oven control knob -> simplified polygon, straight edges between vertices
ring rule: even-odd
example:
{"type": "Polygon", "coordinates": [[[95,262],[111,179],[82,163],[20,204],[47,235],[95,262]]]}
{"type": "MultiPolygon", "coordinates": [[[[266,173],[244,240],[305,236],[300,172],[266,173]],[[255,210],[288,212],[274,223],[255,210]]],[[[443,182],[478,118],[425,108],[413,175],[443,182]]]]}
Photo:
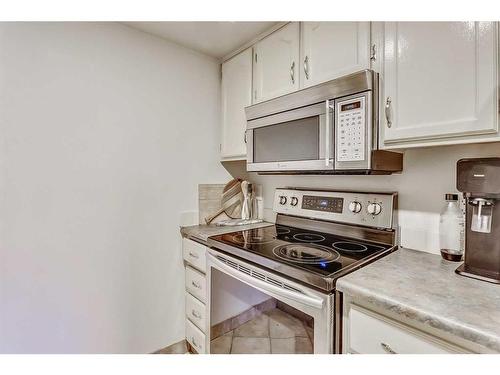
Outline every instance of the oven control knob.
{"type": "Polygon", "coordinates": [[[287,197],[285,196],[280,196],[279,198],[279,202],[281,205],[285,205],[287,202],[287,197]]]}
{"type": "Polygon", "coordinates": [[[298,198],[296,197],[292,197],[291,200],[291,206],[297,206],[298,202],[298,198]]]}
{"type": "Polygon", "coordinates": [[[380,214],[380,213],[382,210],[382,208],[380,204],[378,203],[370,203],[367,207],[367,209],[368,213],[375,216],[376,215],[380,214]]]}
{"type": "Polygon", "coordinates": [[[354,213],[358,213],[362,210],[362,206],[360,202],[356,201],[353,201],[349,203],[349,210],[354,213]]]}

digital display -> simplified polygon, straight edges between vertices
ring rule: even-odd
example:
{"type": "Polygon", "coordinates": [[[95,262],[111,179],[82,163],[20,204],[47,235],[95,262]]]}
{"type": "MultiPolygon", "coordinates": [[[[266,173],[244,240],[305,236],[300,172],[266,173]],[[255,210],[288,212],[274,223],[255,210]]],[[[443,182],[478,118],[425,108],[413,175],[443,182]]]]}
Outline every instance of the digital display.
{"type": "Polygon", "coordinates": [[[328,197],[312,196],[304,195],[302,201],[302,209],[328,212],[337,213],[342,213],[343,209],[343,198],[332,197],[328,197]]]}
{"type": "Polygon", "coordinates": [[[341,111],[346,111],[356,109],[361,107],[361,101],[356,101],[358,102],[354,102],[347,104],[345,104],[341,105],[341,111]]]}

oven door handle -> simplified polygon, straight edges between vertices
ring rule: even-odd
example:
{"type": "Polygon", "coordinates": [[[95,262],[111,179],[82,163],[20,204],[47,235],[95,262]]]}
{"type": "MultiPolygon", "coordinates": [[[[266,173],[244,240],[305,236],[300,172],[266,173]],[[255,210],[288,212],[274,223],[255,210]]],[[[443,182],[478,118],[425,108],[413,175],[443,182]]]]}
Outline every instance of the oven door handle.
{"type": "Polygon", "coordinates": [[[231,276],[235,277],[239,280],[264,292],[273,293],[273,294],[291,299],[299,303],[304,304],[317,309],[322,309],[324,304],[324,300],[316,296],[297,292],[283,288],[257,278],[253,277],[234,268],[221,261],[208,252],[209,261],[213,264],[220,270],[231,276]]]}

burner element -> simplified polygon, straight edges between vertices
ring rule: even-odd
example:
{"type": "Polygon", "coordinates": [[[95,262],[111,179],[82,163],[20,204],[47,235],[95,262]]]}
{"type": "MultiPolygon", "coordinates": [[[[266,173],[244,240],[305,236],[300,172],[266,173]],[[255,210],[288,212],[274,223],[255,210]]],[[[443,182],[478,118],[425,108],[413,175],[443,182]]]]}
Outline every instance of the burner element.
{"type": "Polygon", "coordinates": [[[362,252],[366,251],[368,248],[364,245],[359,243],[343,241],[339,241],[332,244],[333,248],[340,251],[347,252],[355,253],[362,252]]]}
{"type": "Polygon", "coordinates": [[[325,240],[325,237],[321,235],[317,234],[307,233],[298,233],[293,236],[293,238],[299,241],[304,242],[313,242],[311,243],[317,242],[321,242],[325,240]]]}
{"type": "Polygon", "coordinates": [[[340,254],[336,251],[324,246],[313,244],[288,244],[278,246],[273,249],[273,253],[279,258],[288,261],[301,264],[321,264],[334,262],[340,258],[340,254]]]}
{"type": "Polygon", "coordinates": [[[237,234],[232,237],[233,241],[234,241],[241,244],[263,244],[272,242],[275,240],[272,238],[267,238],[262,236],[254,235],[249,235],[237,234]]]}
{"type": "Polygon", "coordinates": [[[290,233],[290,229],[284,227],[280,227],[276,226],[275,229],[276,229],[276,233],[277,235],[281,235],[290,233]]]}

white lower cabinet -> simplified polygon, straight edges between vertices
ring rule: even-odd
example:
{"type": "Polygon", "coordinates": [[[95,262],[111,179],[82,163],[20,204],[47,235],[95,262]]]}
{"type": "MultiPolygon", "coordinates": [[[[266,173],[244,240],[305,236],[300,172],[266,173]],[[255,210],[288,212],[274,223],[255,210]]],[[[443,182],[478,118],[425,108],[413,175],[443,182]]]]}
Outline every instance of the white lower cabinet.
{"type": "Polygon", "coordinates": [[[207,317],[206,309],[206,305],[193,296],[189,293],[186,293],[186,305],[185,303],[186,311],[186,317],[200,329],[205,333],[207,329],[206,323],[207,323],[206,317],[207,317]]]}
{"type": "Polygon", "coordinates": [[[204,273],[206,270],[206,250],[205,246],[201,244],[191,240],[183,238],[182,247],[183,245],[183,257],[186,262],[193,267],[204,273]]]}
{"type": "Polygon", "coordinates": [[[185,301],[186,319],[185,324],[186,336],[186,340],[197,353],[202,354],[207,353],[206,344],[208,328],[207,319],[207,285],[205,272],[206,268],[206,247],[199,243],[183,237],[182,243],[183,249],[183,256],[185,263],[185,301]]]}
{"type": "Polygon", "coordinates": [[[354,354],[442,354],[467,353],[464,349],[402,323],[380,314],[351,303],[344,308],[343,329],[344,333],[343,352],[354,354]]]}
{"type": "Polygon", "coordinates": [[[186,319],[186,339],[189,344],[195,349],[197,353],[202,354],[206,354],[206,338],[204,333],[200,330],[190,321],[186,319]]]}
{"type": "Polygon", "coordinates": [[[185,281],[186,291],[187,291],[202,302],[206,301],[207,288],[205,274],[202,273],[186,265],[185,272],[185,281]]]}

